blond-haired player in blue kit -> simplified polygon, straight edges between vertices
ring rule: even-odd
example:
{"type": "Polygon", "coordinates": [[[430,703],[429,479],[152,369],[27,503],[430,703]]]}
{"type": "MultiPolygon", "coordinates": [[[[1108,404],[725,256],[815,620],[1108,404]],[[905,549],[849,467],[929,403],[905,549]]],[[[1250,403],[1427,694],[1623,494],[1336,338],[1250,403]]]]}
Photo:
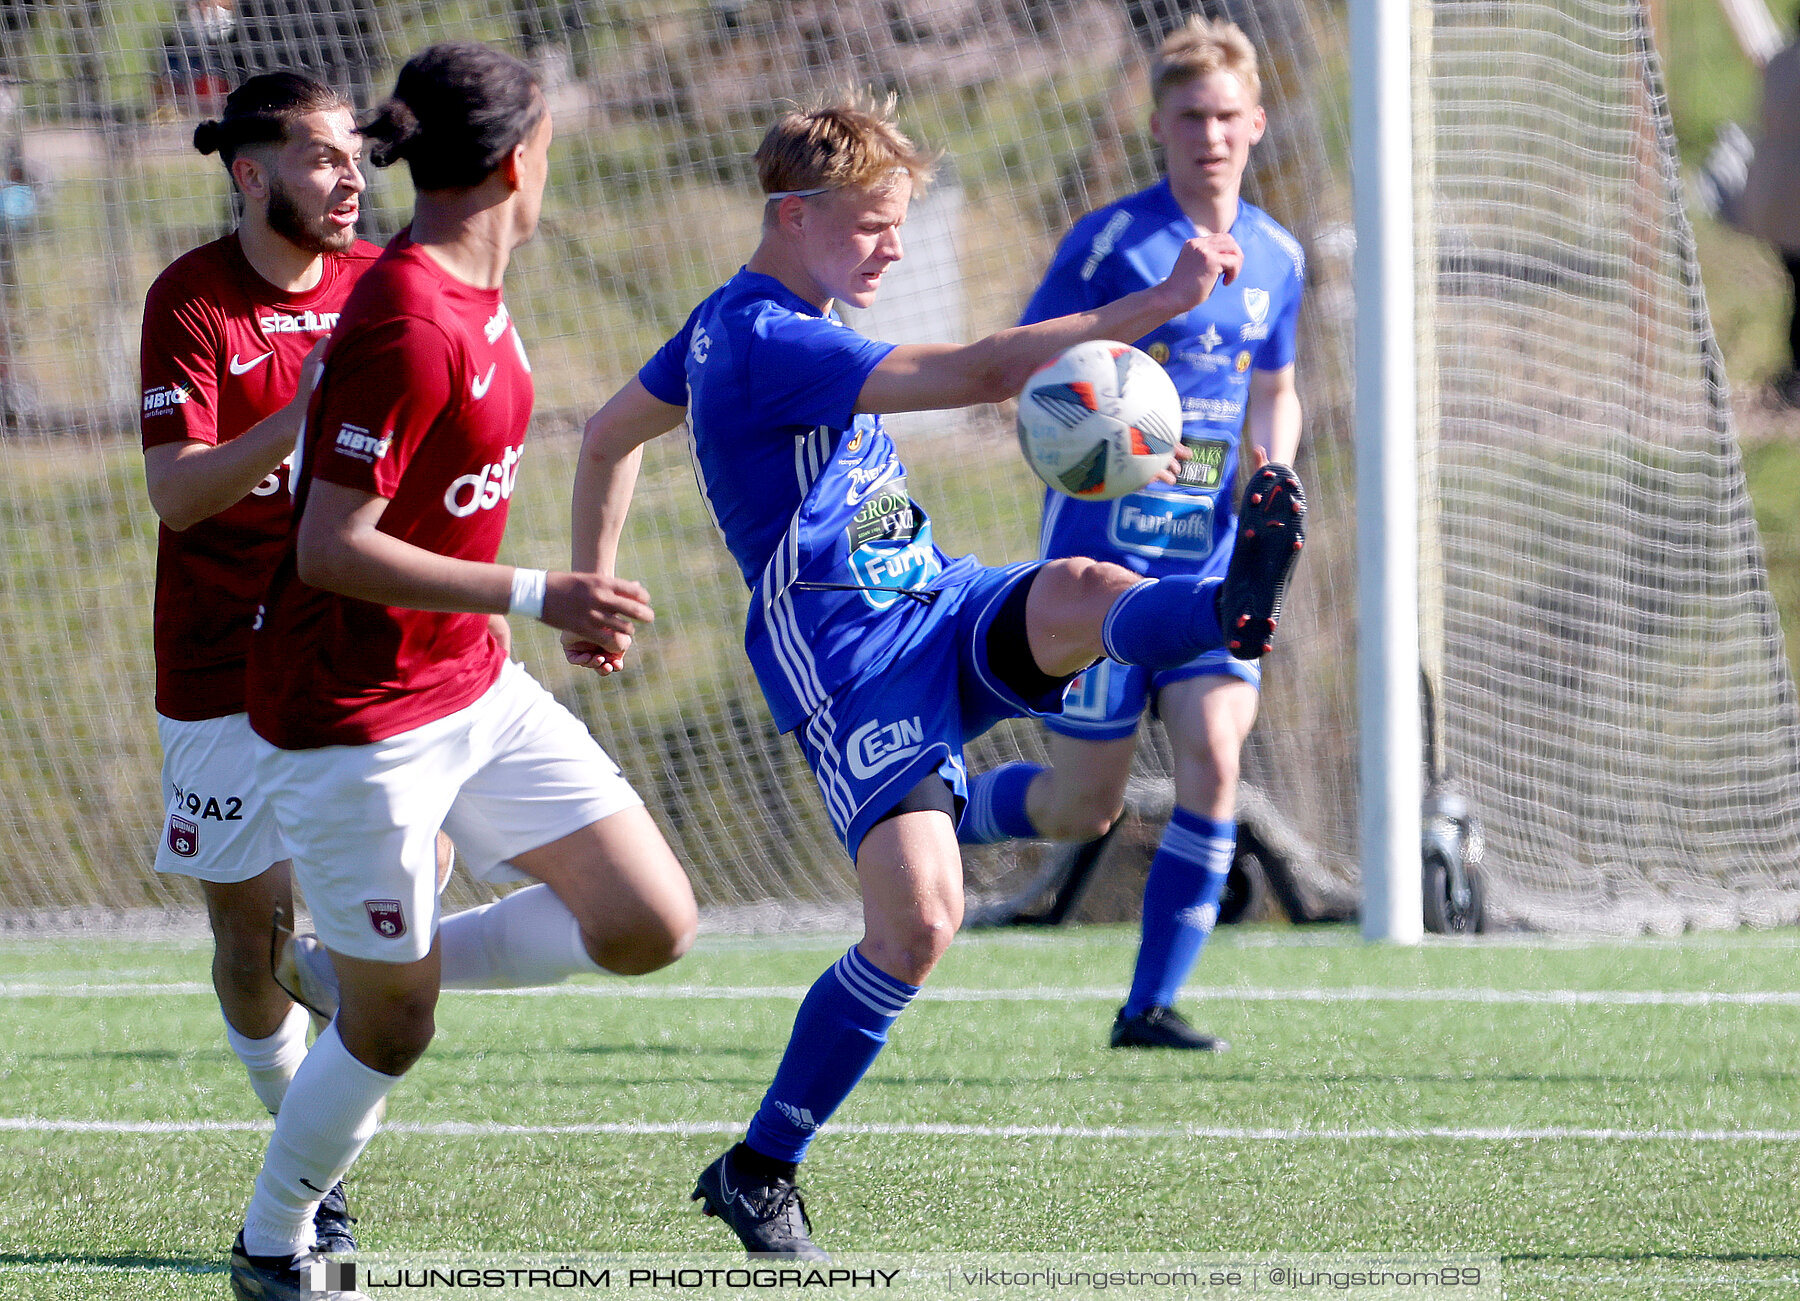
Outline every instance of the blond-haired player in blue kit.
{"type": "MultiPolygon", "coordinates": [[[[963,916],[962,869],[954,828],[964,800],[963,745],[1002,718],[1059,712],[1067,681],[1101,656],[1170,667],[1227,642],[1223,624],[1255,655],[1267,645],[1301,525],[1297,483],[1270,492],[1264,533],[1226,577],[1148,579],[1123,567],[1070,558],[995,568],[940,552],[879,414],[993,403],[1014,395],[1033,370],[1068,346],[1092,338],[1137,337],[1191,308],[1235,274],[1239,252],[1224,233],[1185,241],[1165,279],[1099,308],[1001,332],[972,344],[894,346],[861,336],[836,318],[834,302],[868,307],[901,250],[900,225],[931,164],[882,111],[840,102],[783,115],[755,155],[765,202],[761,238],[751,257],[588,423],[575,484],[573,534],[578,567],[611,573],[642,444],[687,420],[700,491],[750,590],[745,646],[778,728],[795,733],[862,886],[866,934],[817,980],[801,1004],[784,1057],[743,1141],[702,1171],[694,1195],[753,1252],[818,1258],[794,1178],[811,1141],[873,1062],[893,1025],[945,951],[963,916]]],[[[565,651],[580,664],[606,658],[602,649],[565,638],[565,651]]]]}
{"type": "MultiPolygon", "coordinates": [[[[1066,237],[1024,315],[1026,323],[1094,308],[1161,281],[1186,240],[1228,232],[1243,252],[1243,268],[1230,285],[1134,342],[1164,365],[1183,397],[1185,460],[1175,484],[1158,483],[1114,502],[1090,503],[1046,493],[1041,548],[1045,558],[1080,555],[1104,559],[1148,576],[1224,574],[1234,551],[1235,497],[1244,469],[1291,464],[1301,437],[1301,409],[1295,382],[1295,334],[1305,270],[1302,248],[1289,232],[1239,195],[1249,155],[1265,130],[1256,52],[1242,30],[1227,22],[1195,18],[1164,40],[1151,69],[1152,133],[1165,151],[1166,174],[1159,183],[1081,218],[1066,237]]],[[[965,844],[1031,837],[1087,841],[1107,833],[1119,817],[1141,716],[1148,705],[1163,720],[1173,749],[1176,801],[1146,882],[1140,949],[1130,993],[1111,1030],[1113,1046],[1222,1051],[1229,1045],[1190,1026],[1172,1007],[1212,928],[1234,849],[1239,755],[1257,714],[1261,666],[1218,650],[1161,670],[1103,660],[1072,685],[1062,714],[1048,718],[1051,767],[1015,763],[981,774],[971,781],[970,806],[959,833],[965,844]]]]}

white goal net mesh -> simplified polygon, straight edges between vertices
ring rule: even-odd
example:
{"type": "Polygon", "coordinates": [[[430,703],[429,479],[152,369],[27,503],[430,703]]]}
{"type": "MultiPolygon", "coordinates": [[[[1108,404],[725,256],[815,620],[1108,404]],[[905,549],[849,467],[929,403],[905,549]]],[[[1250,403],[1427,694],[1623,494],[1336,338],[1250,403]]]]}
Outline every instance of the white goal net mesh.
{"type": "MultiPolygon", "coordinates": [[[[860,327],[889,340],[968,339],[1012,322],[1069,221],[1157,175],[1146,131],[1145,52],[1199,0],[475,0],[378,4],[362,0],[65,0],[0,5],[0,585],[10,634],[0,682],[0,918],[44,910],[193,904],[189,887],[148,870],[161,809],[148,651],[154,532],[136,441],[136,349],[143,291],[164,264],[232,223],[223,170],[190,148],[191,126],[244,71],[300,65],[371,103],[409,52],[439,38],[481,38],[516,51],[540,69],[558,125],[544,225],[508,275],[508,300],[532,350],[540,401],[503,559],[545,567],[566,564],[568,481],[581,422],[750,251],[760,210],[748,158],[778,102],[855,84],[897,92],[904,126],[946,154],[942,180],[914,207],[903,261],[860,327]]],[[[1427,485],[1441,553],[1443,752],[1487,826],[1486,882],[1497,921],[1629,930],[1800,920],[1794,708],[1668,151],[1666,115],[1635,3],[1461,3],[1439,5],[1428,70],[1435,203],[1420,207],[1434,257],[1437,444],[1427,485]]],[[[1346,61],[1339,9],[1302,0],[1235,0],[1206,7],[1242,23],[1262,50],[1271,129],[1255,156],[1249,195],[1301,237],[1311,260],[1300,364],[1312,528],[1245,774],[1282,818],[1296,880],[1318,915],[1354,907],[1356,774],[1346,61]]],[[[708,905],[845,905],[856,890],[794,745],[774,733],[739,646],[745,596],[672,437],[648,454],[620,570],[649,584],[659,610],[627,676],[602,682],[566,669],[542,627],[518,628],[518,651],[587,720],[645,795],[708,905]]],[[[947,549],[998,563],[1030,556],[1039,490],[1018,459],[1007,409],[896,421],[913,484],[947,549]]],[[[384,240],[404,219],[411,192],[398,168],[374,176],[369,237],[384,240]]],[[[1031,865],[1029,851],[972,854],[971,885],[999,892],[1031,865]]],[[[972,767],[1042,751],[1035,729],[1009,724],[975,747],[972,767]]],[[[1142,747],[1143,776],[1166,778],[1166,748],[1142,747]]]]}
{"type": "Polygon", "coordinates": [[[1636,931],[1800,920],[1795,707],[1677,177],[1659,71],[1639,4],[1564,3],[1440,6],[1431,81],[1436,113],[1442,536],[1445,560],[1446,702],[1452,749],[1487,821],[1494,887],[1511,913],[1547,924],[1636,931]]]}

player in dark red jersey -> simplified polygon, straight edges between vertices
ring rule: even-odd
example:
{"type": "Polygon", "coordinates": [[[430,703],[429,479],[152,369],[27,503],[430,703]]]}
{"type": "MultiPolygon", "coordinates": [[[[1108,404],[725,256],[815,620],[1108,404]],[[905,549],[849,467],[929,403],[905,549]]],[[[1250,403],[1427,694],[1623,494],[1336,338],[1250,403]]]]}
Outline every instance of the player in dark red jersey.
{"type": "MultiPolygon", "coordinates": [[[[253,618],[287,533],[291,503],[285,471],[304,409],[302,370],[309,351],[327,335],[356,282],[380,252],[358,238],[361,145],[347,100],[311,78],[284,72],[254,76],[228,96],[221,119],[200,123],[193,140],[201,153],[218,153],[243,201],[238,229],[181,257],[161,274],[148,292],[143,323],[141,428],[149,497],[160,519],[154,626],[156,693],[167,814],[156,857],[156,870],[191,875],[201,883],[215,940],[213,976],[232,1049],[244,1063],[258,1098],[274,1114],[306,1050],[306,1016],[270,978],[270,918],[278,906],[293,909],[289,866],[273,817],[251,779],[253,738],[245,711],[244,678],[253,618]]],[[[317,1233],[332,1251],[354,1249],[340,1189],[334,1187],[318,1213],[317,1233]]]]}
{"type": "Polygon", "coordinates": [[[297,1298],[312,1261],[309,1224],[321,1191],[339,1181],[375,1131],[383,1099],[431,1041],[436,997],[453,957],[441,942],[431,840],[442,824],[476,877],[538,880],[476,914],[486,942],[457,945],[458,982],[499,974],[552,980],[578,970],[642,973],[669,963],[691,943],[697,918],[688,881],[638,797],[580,723],[508,657],[490,629],[491,614],[527,613],[598,647],[605,669],[618,668],[635,623],[653,617],[640,585],[592,573],[545,572],[495,564],[533,402],[529,359],[500,292],[511,252],[536,229],[552,131],[543,95],[525,64],[480,44],[446,43],[418,53],[402,69],[393,95],[365,128],[376,164],[407,160],[418,195],[416,214],[353,293],[329,345],[295,468],[295,520],[251,650],[248,714],[262,744],[256,764],[341,986],[338,1013],[304,1060],[286,1096],[230,1265],[238,1298],[297,1298]]]}

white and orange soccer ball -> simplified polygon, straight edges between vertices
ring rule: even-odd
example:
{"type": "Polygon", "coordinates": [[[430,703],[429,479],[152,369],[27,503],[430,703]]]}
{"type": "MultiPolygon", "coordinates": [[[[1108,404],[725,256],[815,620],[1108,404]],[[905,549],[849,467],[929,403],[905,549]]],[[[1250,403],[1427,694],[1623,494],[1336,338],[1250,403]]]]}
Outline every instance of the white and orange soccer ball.
{"type": "Polygon", "coordinates": [[[1111,500],[1143,488],[1171,464],[1182,426],[1180,398],[1166,371],[1147,354],[1125,343],[1091,340],[1066,349],[1032,375],[1020,393],[1017,418],[1019,440],[1027,463],[1052,489],[1082,500],[1111,500]]]}

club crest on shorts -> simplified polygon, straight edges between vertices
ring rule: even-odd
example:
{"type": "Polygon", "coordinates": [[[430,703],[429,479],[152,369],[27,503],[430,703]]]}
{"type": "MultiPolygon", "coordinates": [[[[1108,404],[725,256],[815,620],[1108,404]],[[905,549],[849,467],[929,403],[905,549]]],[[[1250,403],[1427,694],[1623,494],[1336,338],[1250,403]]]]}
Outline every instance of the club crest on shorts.
{"type": "Polygon", "coordinates": [[[195,857],[198,851],[198,825],[183,816],[170,814],[166,843],[173,854],[184,857],[195,857]]]}
{"type": "Polygon", "coordinates": [[[397,900],[366,900],[365,905],[372,927],[379,936],[390,939],[398,938],[407,934],[407,927],[401,902],[397,900]]]}

